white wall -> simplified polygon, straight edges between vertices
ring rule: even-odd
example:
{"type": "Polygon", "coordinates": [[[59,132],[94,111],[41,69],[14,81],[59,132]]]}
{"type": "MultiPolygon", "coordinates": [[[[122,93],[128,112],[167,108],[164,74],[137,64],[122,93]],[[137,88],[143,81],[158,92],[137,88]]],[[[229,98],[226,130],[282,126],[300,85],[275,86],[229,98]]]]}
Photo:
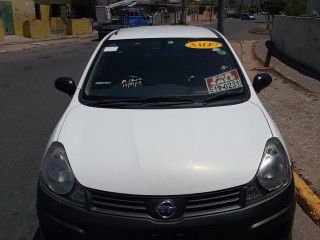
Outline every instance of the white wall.
{"type": "Polygon", "coordinates": [[[306,66],[320,73],[320,18],[312,18],[307,17],[303,18],[297,17],[279,16],[275,16],[273,23],[272,34],[272,40],[275,44],[276,48],[285,55],[306,66]]]}

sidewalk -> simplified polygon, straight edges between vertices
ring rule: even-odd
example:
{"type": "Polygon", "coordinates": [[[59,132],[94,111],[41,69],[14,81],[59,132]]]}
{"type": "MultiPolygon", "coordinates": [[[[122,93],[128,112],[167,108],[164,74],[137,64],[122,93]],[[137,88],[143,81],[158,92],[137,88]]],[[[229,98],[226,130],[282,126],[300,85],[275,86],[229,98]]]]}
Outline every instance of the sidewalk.
{"type": "MultiPolygon", "coordinates": [[[[270,67],[283,77],[305,89],[312,92],[319,94],[320,92],[320,76],[313,72],[309,70],[304,68],[297,63],[287,59],[278,52],[276,50],[272,50],[272,55],[270,61],[269,67],[270,67]]],[[[320,227],[320,202],[319,198],[315,195],[308,185],[300,178],[298,174],[294,173],[294,176],[296,188],[296,194],[297,200],[299,204],[315,223],[320,227]]],[[[265,63],[267,60],[268,49],[266,45],[266,40],[258,40],[253,46],[255,55],[263,62],[265,63]]]]}
{"type": "MultiPolygon", "coordinates": [[[[273,49],[273,51],[269,67],[270,66],[283,77],[289,80],[310,91],[320,93],[320,76],[302,67],[297,63],[290,60],[284,58],[280,53],[273,49]]],[[[266,40],[258,40],[254,45],[254,50],[256,55],[261,61],[265,62],[267,58],[268,49],[266,45],[266,40]]]]}
{"type": "Polygon", "coordinates": [[[38,46],[46,46],[67,43],[72,42],[76,40],[77,39],[96,39],[98,38],[96,32],[91,34],[74,36],[70,35],[54,36],[50,38],[38,39],[33,39],[15,35],[5,36],[5,40],[4,41],[0,41],[0,54],[10,52],[25,50],[37,47],[38,46]]]}

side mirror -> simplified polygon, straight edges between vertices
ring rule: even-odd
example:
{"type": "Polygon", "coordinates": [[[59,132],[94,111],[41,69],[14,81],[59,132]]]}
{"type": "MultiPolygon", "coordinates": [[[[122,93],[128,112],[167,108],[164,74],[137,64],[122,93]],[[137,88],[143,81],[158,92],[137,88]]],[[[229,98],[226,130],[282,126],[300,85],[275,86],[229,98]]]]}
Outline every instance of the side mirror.
{"type": "Polygon", "coordinates": [[[268,74],[264,73],[260,73],[255,76],[253,82],[253,87],[256,93],[258,93],[263,89],[270,85],[272,81],[272,77],[268,74]]]}
{"type": "Polygon", "coordinates": [[[74,80],[72,78],[64,77],[60,77],[55,80],[55,85],[56,89],[60,91],[69,95],[69,96],[73,96],[76,90],[76,86],[74,80]]]}

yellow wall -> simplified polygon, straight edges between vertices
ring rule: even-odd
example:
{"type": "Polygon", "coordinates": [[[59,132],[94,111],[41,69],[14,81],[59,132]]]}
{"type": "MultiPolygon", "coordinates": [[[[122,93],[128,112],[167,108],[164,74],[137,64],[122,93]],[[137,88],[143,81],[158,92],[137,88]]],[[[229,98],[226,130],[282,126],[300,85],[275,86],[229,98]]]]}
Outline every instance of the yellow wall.
{"type": "Polygon", "coordinates": [[[68,19],[67,22],[67,34],[70,35],[79,35],[88,34],[92,33],[92,26],[91,19],[68,19]]]}
{"type": "Polygon", "coordinates": [[[0,19],[0,41],[4,41],[4,33],[3,22],[1,18],[0,19]]]}
{"type": "Polygon", "coordinates": [[[51,32],[54,34],[66,34],[66,21],[68,21],[64,18],[58,17],[52,17],[51,19],[50,17],[51,28],[51,32]]]}
{"type": "MultiPolygon", "coordinates": [[[[28,36],[32,38],[43,38],[50,37],[50,27],[53,32],[57,30],[61,32],[67,32],[67,34],[72,35],[90,34],[92,32],[92,28],[91,19],[72,19],[66,25],[66,19],[62,18],[50,18],[50,5],[40,5],[40,15],[41,21],[36,21],[34,0],[4,0],[12,2],[12,6],[13,20],[15,35],[22,36],[28,36]],[[48,23],[49,25],[49,31],[48,28],[48,23]]],[[[0,24],[0,41],[2,38],[3,26],[0,24]]]]}
{"type": "Polygon", "coordinates": [[[50,29],[50,25],[49,21],[42,21],[36,20],[38,21],[28,21],[24,22],[24,36],[30,38],[49,38],[51,35],[50,29]]]}
{"type": "Polygon", "coordinates": [[[26,21],[31,21],[35,20],[35,15],[34,0],[11,0],[12,5],[13,19],[14,25],[15,35],[23,36],[23,23],[26,21]]]}
{"type": "Polygon", "coordinates": [[[49,19],[50,13],[50,5],[40,5],[40,16],[41,20],[46,21],[50,20],[49,19]]]}

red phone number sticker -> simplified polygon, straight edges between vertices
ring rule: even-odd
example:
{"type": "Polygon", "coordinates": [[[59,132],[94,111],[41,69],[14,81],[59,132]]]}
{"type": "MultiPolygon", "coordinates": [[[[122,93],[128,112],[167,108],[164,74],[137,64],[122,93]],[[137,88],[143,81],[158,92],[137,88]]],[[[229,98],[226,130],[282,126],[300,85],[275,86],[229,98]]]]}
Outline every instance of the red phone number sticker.
{"type": "Polygon", "coordinates": [[[236,69],[225,72],[205,79],[207,88],[209,93],[210,94],[224,91],[232,89],[239,88],[243,86],[238,73],[236,69]]]}

